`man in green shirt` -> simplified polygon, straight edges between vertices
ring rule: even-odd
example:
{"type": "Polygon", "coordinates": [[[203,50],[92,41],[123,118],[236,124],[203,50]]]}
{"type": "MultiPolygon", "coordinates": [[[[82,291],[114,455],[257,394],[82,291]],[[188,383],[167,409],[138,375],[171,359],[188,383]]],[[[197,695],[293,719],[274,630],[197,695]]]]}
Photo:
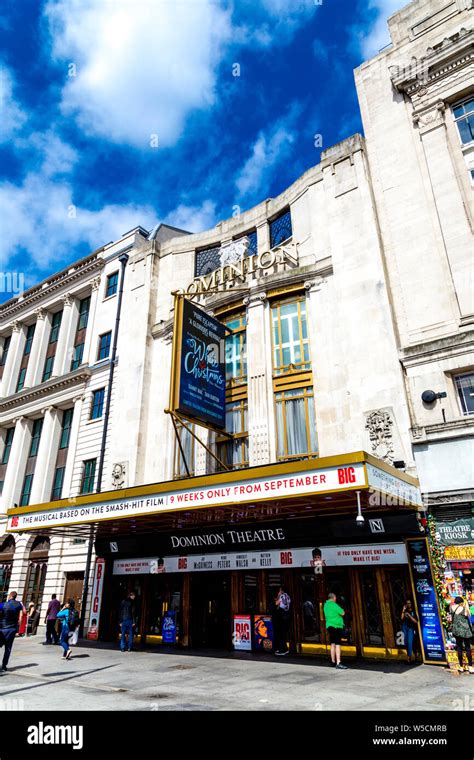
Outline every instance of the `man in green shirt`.
{"type": "Polygon", "coordinates": [[[344,625],[344,619],[345,611],[336,603],[336,594],[330,593],[327,600],[324,605],[324,612],[326,627],[328,633],[331,646],[331,660],[334,666],[338,669],[347,669],[347,667],[341,663],[341,641],[344,625]]]}

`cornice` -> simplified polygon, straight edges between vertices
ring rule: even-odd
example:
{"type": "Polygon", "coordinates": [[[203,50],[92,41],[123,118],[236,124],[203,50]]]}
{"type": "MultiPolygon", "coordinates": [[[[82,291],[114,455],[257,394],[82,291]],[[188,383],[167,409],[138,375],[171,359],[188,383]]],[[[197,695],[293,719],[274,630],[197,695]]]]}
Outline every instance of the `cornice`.
{"type": "Polygon", "coordinates": [[[410,346],[405,346],[399,350],[399,358],[404,367],[412,367],[424,363],[464,355],[474,350],[474,330],[462,332],[410,346]]]}
{"type": "Polygon", "coordinates": [[[46,406],[50,397],[59,390],[63,389],[72,388],[86,382],[92,374],[88,368],[83,367],[60,377],[56,377],[38,385],[23,390],[0,401],[0,413],[20,408],[39,399],[43,399],[46,406]]]}
{"type": "Polygon", "coordinates": [[[404,92],[410,97],[416,93],[423,94],[423,90],[427,90],[433,82],[452,74],[453,71],[466,66],[474,59],[474,30],[462,27],[456,34],[446,38],[437,45],[427,48],[426,55],[417,60],[413,58],[408,65],[404,66],[393,65],[389,67],[393,86],[400,92],[404,92]]]}
{"type": "Polygon", "coordinates": [[[27,310],[34,306],[38,306],[44,300],[50,298],[51,294],[61,290],[65,287],[69,289],[75,282],[100,270],[106,265],[102,259],[95,257],[85,261],[83,265],[74,265],[66,272],[62,272],[53,276],[44,282],[29,290],[21,300],[16,299],[14,302],[7,302],[4,307],[0,307],[0,322],[7,322],[14,317],[18,318],[19,313],[27,310]]]}
{"type": "Polygon", "coordinates": [[[422,426],[415,426],[410,429],[412,443],[415,445],[438,442],[445,440],[451,440],[454,438],[469,438],[474,436],[474,416],[467,416],[462,418],[434,424],[422,426]]]}

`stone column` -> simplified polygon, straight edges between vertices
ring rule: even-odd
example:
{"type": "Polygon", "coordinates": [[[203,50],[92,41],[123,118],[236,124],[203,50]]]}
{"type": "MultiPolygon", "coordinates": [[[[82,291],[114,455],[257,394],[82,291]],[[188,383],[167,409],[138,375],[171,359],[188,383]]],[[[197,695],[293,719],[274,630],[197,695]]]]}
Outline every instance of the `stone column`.
{"type": "Polygon", "coordinates": [[[269,321],[268,306],[265,293],[253,294],[244,300],[247,310],[247,364],[248,384],[249,466],[267,464],[275,459],[275,435],[276,437],[274,410],[271,364],[271,338],[269,321]]]}
{"type": "Polygon", "coordinates": [[[30,504],[35,504],[50,501],[51,491],[61,427],[58,410],[54,406],[50,406],[42,409],[43,419],[43,424],[38,452],[36,462],[30,499],[30,504]]]}
{"type": "Polygon", "coordinates": [[[1,396],[5,397],[15,392],[15,385],[16,383],[25,343],[25,335],[23,326],[19,321],[14,321],[13,326],[9,351],[6,364],[4,370],[1,385],[1,396]]]}
{"type": "Polygon", "coordinates": [[[78,316],[78,301],[68,293],[63,296],[63,312],[53,367],[52,376],[57,377],[69,372],[71,365],[74,339],[77,326],[78,316]]]}
{"type": "Polygon", "coordinates": [[[69,498],[73,495],[71,493],[77,445],[79,435],[80,425],[84,395],[74,397],[74,410],[69,442],[68,452],[66,466],[64,476],[62,493],[64,498],[69,498]]]}
{"type": "Polygon", "coordinates": [[[92,280],[91,285],[92,289],[87,330],[83,355],[83,363],[90,364],[94,364],[96,357],[96,344],[92,342],[95,324],[95,316],[100,284],[101,279],[99,275],[92,280]]]}
{"type": "Polygon", "coordinates": [[[2,511],[4,512],[18,502],[24,477],[24,472],[29,451],[30,435],[30,428],[28,418],[21,416],[14,420],[15,424],[15,430],[8,464],[6,474],[2,496],[2,511]]]}
{"type": "Polygon", "coordinates": [[[266,220],[264,223],[257,227],[257,250],[259,254],[265,251],[270,250],[270,232],[269,225],[266,220]]]}
{"type": "Polygon", "coordinates": [[[41,382],[43,369],[50,329],[50,319],[49,315],[45,309],[40,308],[35,311],[36,318],[36,325],[27,367],[24,386],[26,388],[31,387],[41,382]]]}

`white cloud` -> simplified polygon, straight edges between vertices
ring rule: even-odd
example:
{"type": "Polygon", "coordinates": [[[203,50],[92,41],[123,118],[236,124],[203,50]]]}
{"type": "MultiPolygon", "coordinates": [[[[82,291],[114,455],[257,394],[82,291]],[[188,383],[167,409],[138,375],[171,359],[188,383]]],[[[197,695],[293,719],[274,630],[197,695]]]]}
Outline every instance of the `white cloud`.
{"type": "Polygon", "coordinates": [[[113,4],[98,0],[49,0],[45,10],[53,40],[53,56],[64,62],[66,82],[62,92],[62,109],[65,114],[74,115],[85,133],[99,135],[110,141],[146,148],[150,143],[150,135],[157,134],[161,146],[173,145],[183,131],[186,118],[191,111],[208,107],[215,101],[216,73],[232,34],[230,13],[211,0],[195,2],[170,2],[166,0],[125,0],[113,4]],[[76,76],[67,77],[70,62],[76,65],[76,76]]]}
{"type": "Polygon", "coordinates": [[[169,213],[163,221],[168,224],[191,232],[199,232],[207,230],[216,225],[216,204],[212,201],[208,199],[198,206],[189,206],[185,204],[180,204],[174,210],[169,213]]]}
{"type": "Polygon", "coordinates": [[[14,95],[14,83],[12,75],[6,67],[0,65],[0,143],[7,141],[13,137],[18,130],[22,127],[26,120],[26,115],[15,100],[14,95]]]}
{"type": "Polygon", "coordinates": [[[367,60],[376,55],[384,47],[390,43],[390,37],[387,22],[388,18],[405,4],[402,0],[369,0],[368,5],[368,10],[373,18],[369,24],[364,26],[358,25],[353,28],[354,34],[359,48],[365,60],[367,60]]]}
{"type": "Polygon", "coordinates": [[[259,133],[251,149],[249,157],[242,168],[235,181],[236,186],[241,196],[244,196],[250,192],[257,194],[261,188],[268,184],[277,165],[287,159],[291,152],[296,138],[296,132],[294,126],[295,121],[301,110],[299,104],[294,104],[290,110],[288,115],[275,123],[271,129],[266,132],[264,130],[259,133]]]}

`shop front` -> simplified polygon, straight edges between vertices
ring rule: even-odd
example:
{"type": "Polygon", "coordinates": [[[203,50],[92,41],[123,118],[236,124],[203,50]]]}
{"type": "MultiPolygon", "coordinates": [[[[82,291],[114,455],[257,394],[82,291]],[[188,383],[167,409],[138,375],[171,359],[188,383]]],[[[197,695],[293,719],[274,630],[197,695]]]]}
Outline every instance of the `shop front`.
{"type": "Polygon", "coordinates": [[[322,608],[329,593],[334,592],[347,613],[343,643],[346,655],[395,659],[404,657],[400,617],[405,598],[416,598],[407,550],[409,541],[426,542],[417,514],[422,499],[415,480],[360,451],[339,457],[287,463],[135,488],[79,498],[74,505],[60,503],[10,510],[11,529],[34,530],[47,523],[64,531],[69,523],[77,532],[96,522],[95,548],[100,572],[100,590],[93,602],[88,624],[101,639],[113,640],[117,638],[120,601],[132,590],[136,595],[135,611],[137,644],[233,650],[271,651],[275,594],[284,585],[292,599],[289,644],[293,653],[325,655],[329,646],[322,608]]]}

